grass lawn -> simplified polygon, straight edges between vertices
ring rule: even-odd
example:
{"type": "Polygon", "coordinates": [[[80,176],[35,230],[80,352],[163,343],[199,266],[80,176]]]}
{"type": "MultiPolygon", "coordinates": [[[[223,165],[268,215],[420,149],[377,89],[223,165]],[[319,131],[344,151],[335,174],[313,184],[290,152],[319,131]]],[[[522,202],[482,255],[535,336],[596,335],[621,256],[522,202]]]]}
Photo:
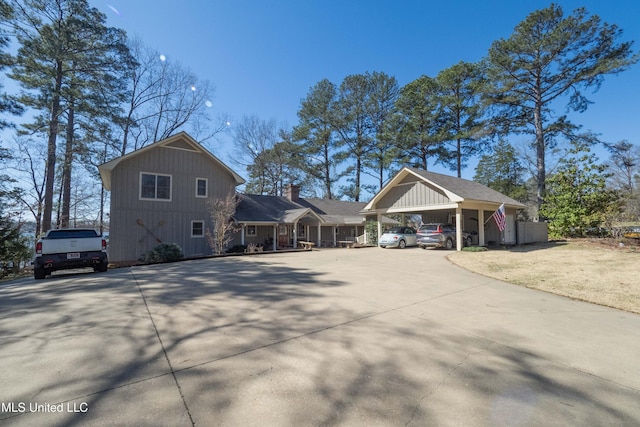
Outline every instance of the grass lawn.
{"type": "Polygon", "coordinates": [[[631,312],[640,313],[640,249],[636,246],[604,246],[593,241],[585,240],[520,246],[509,249],[498,249],[479,252],[457,252],[447,256],[450,261],[471,271],[511,283],[631,312]]]}

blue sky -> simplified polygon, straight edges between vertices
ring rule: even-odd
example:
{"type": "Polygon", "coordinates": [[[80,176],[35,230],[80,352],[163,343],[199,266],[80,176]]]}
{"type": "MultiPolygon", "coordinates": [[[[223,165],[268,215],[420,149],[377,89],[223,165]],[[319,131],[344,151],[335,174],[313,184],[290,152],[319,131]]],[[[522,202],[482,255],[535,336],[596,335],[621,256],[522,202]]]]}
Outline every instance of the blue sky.
{"type": "MultiPolygon", "coordinates": [[[[172,60],[178,61],[203,79],[209,80],[217,87],[211,115],[222,112],[230,115],[232,124],[244,115],[256,115],[265,120],[272,119],[294,127],[300,102],[317,82],[326,78],[337,84],[349,74],[379,71],[395,76],[401,86],[425,74],[433,77],[440,71],[460,61],[473,62],[484,57],[493,41],[511,36],[515,27],[531,12],[549,6],[550,2],[533,0],[450,0],[446,1],[372,0],[368,1],[342,0],[236,0],[232,1],[204,0],[90,0],[91,4],[108,15],[108,25],[122,28],[172,60]]],[[[608,76],[598,93],[589,96],[594,103],[587,112],[573,117],[573,121],[600,135],[603,140],[613,142],[625,139],[640,145],[640,63],[618,76],[608,76]]],[[[579,6],[624,30],[623,40],[635,40],[634,49],[640,51],[640,4],[637,0],[579,1],[558,1],[567,14],[579,6]]],[[[232,157],[232,143],[227,137],[208,147],[227,163],[232,157]]],[[[475,163],[463,172],[463,178],[472,179],[475,163]]],[[[454,174],[435,166],[433,171],[454,174]]]]}

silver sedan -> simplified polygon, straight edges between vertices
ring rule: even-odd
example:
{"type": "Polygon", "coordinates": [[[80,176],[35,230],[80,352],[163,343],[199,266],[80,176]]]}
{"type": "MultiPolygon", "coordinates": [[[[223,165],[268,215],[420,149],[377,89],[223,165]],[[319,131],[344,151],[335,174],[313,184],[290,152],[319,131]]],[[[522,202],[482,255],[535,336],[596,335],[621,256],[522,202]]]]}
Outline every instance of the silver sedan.
{"type": "Polygon", "coordinates": [[[404,248],[408,246],[417,246],[417,241],[416,230],[411,227],[399,226],[401,227],[393,227],[383,233],[378,242],[378,244],[381,248],[392,247],[404,248]]]}

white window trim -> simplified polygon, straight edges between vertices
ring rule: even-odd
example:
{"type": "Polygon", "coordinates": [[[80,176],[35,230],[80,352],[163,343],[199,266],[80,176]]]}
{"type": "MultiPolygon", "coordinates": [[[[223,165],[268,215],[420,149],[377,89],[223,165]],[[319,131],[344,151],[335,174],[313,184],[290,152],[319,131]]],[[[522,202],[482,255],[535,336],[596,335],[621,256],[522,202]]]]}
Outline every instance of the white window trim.
{"type": "Polygon", "coordinates": [[[208,196],[208,178],[196,177],[195,182],[195,194],[196,198],[207,198],[208,196]],[[199,195],[198,192],[198,183],[200,180],[204,180],[205,182],[205,195],[199,195]]]}
{"type": "Polygon", "coordinates": [[[247,232],[246,235],[249,236],[256,236],[257,234],[257,226],[255,225],[247,225],[246,228],[247,232]],[[252,230],[252,232],[249,231],[252,230]]]}
{"type": "MultiPolygon", "coordinates": [[[[139,188],[138,190],[139,200],[150,201],[167,202],[171,202],[172,200],[173,176],[170,174],[165,174],[153,172],[149,172],[141,171],[139,174],[139,188]],[[142,197],[142,175],[146,175],[163,176],[169,177],[169,199],[149,198],[142,197]]],[[[156,183],[156,196],[157,194],[157,181],[156,183]]]]}
{"type": "Polygon", "coordinates": [[[190,233],[192,238],[204,238],[206,233],[205,232],[205,225],[203,220],[192,220],[191,223],[190,233]],[[202,235],[194,235],[193,232],[193,227],[195,223],[201,223],[202,225],[202,235]]]}

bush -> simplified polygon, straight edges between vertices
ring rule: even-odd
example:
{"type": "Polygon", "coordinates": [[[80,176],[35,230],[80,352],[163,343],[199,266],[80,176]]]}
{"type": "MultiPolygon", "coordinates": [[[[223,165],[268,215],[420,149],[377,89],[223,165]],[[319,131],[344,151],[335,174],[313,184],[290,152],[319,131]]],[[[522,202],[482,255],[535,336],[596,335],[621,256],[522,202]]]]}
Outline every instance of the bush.
{"type": "Polygon", "coordinates": [[[141,260],[148,263],[161,262],[168,262],[177,261],[183,259],[184,255],[182,250],[180,246],[174,243],[161,243],[153,249],[144,254],[141,260]]]}
{"type": "Polygon", "coordinates": [[[244,253],[247,248],[247,246],[245,245],[237,244],[226,250],[228,251],[225,252],[230,253],[244,253]]]}
{"type": "Polygon", "coordinates": [[[470,247],[466,247],[462,248],[462,251],[471,252],[480,252],[489,250],[485,247],[479,246],[468,246],[470,247]]]}

